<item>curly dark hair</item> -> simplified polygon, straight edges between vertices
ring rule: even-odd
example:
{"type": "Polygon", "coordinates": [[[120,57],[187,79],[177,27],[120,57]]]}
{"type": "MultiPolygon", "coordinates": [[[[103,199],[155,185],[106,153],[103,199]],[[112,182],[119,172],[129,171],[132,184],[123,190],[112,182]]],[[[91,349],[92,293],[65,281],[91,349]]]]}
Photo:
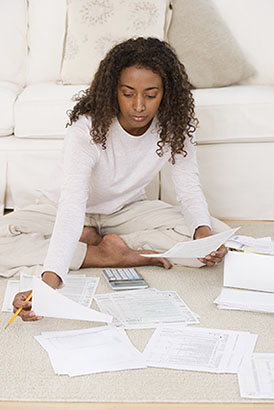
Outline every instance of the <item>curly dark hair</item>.
{"type": "Polygon", "coordinates": [[[128,67],[136,66],[151,70],[161,76],[163,84],[163,97],[158,110],[157,116],[159,124],[159,139],[156,152],[161,158],[163,154],[163,149],[166,145],[171,148],[171,160],[174,165],[176,154],[188,155],[184,148],[185,137],[189,137],[191,142],[198,123],[194,113],[194,101],[191,91],[192,86],[189,81],[184,66],[179,60],[175,52],[167,42],[152,37],[146,38],[140,37],[135,39],[129,39],[113,47],[101,62],[92,82],[89,88],[77,95],[74,100],[78,102],[68,114],[70,120],[67,126],[78,120],[79,116],[85,114],[90,116],[92,120],[92,128],[90,132],[93,141],[97,144],[101,144],[103,149],[106,149],[108,131],[113,118],[117,117],[119,110],[117,95],[117,86],[122,70],[128,67]]]}

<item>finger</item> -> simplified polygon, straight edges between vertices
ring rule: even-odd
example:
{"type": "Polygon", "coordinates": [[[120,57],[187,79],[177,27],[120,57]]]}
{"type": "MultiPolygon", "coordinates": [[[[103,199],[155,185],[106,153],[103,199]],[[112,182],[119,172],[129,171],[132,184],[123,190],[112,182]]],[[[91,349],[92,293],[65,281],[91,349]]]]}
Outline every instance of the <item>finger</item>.
{"type": "Polygon", "coordinates": [[[214,266],[216,264],[215,261],[206,259],[207,258],[198,258],[199,261],[208,266],[214,266]]]}
{"type": "Polygon", "coordinates": [[[221,247],[220,246],[216,252],[217,254],[220,253],[224,255],[226,254],[228,250],[227,249],[223,244],[221,247]]]}
{"type": "Polygon", "coordinates": [[[206,255],[204,259],[209,261],[220,262],[222,260],[226,253],[226,248],[224,247],[222,248],[220,248],[216,251],[211,252],[210,254],[206,255]]]}
{"type": "Polygon", "coordinates": [[[23,321],[35,321],[40,320],[44,317],[38,316],[36,315],[34,311],[28,311],[22,310],[19,314],[23,321]]]}
{"type": "Polygon", "coordinates": [[[25,296],[21,294],[22,295],[15,296],[13,303],[14,308],[17,310],[19,308],[27,309],[31,309],[32,303],[29,301],[25,301],[26,297],[25,296]]]}
{"type": "Polygon", "coordinates": [[[172,265],[169,260],[165,258],[161,258],[161,260],[162,264],[165,269],[169,269],[173,266],[172,265]]]}

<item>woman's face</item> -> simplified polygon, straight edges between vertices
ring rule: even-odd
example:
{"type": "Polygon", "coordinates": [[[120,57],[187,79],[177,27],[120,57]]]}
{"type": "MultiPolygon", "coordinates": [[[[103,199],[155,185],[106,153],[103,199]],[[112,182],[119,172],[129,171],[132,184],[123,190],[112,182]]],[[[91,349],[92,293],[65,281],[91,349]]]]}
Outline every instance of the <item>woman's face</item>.
{"type": "Polygon", "coordinates": [[[161,76],[148,69],[136,66],[132,66],[122,70],[118,84],[117,90],[118,102],[120,110],[118,115],[118,119],[122,127],[129,133],[133,135],[142,135],[149,127],[153,118],[156,114],[160,105],[163,95],[163,86],[161,76]]]}

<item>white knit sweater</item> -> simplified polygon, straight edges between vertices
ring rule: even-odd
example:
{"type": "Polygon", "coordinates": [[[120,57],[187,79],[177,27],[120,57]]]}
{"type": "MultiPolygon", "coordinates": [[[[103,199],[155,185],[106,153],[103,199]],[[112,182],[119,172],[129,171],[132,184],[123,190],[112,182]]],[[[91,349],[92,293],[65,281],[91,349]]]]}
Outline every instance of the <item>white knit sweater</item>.
{"type": "MultiPolygon", "coordinates": [[[[84,221],[85,213],[111,214],[144,194],[144,189],[157,174],[170,157],[170,149],[166,150],[163,156],[159,157],[156,153],[158,137],[156,118],[148,129],[142,136],[133,136],[124,130],[117,119],[112,123],[107,141],[107,150],[102,150],[101,146],[93,143],[90,136],[91,122],[90,117],[83,116],[70,127],[65,138],[63,161],[51,180],[49,186],[42,189],[43,194],[53,201],[59,204],[54,228],[43,270],[56,272],[65,281],[71,259],[82,232],[84,221]]],[[[181,205],[184,220],[192,235],[197,226],[206,225],[210,226],[210,220],[207,204],[201,189],[198,172],[195,146],[187,139],[185,145],[188,156],[177,155],[175,165],[170,165],[178,199],[181,205]]]]}

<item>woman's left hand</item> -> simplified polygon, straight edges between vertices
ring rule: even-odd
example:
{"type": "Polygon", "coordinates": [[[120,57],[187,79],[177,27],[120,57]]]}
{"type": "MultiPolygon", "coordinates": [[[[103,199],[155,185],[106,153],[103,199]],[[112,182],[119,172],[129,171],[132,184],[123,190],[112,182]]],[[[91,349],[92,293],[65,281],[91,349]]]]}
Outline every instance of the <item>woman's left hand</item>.
{"type": "MultiPolygon", "coordinates": [[[[213,266],[222,261],[224,257],[227,252],[227,248],[223,245],[221,245],[217,250],[212,252],[204,257],[205,258],[198,258],[198,260],[205,264],[209,266],[213,266]]],[[[205,226],[202,226],[197,228],[194,235],[194,239],[199,239],[207,237],[213,235],[213,234],[209,227],[205,226]]]]}

